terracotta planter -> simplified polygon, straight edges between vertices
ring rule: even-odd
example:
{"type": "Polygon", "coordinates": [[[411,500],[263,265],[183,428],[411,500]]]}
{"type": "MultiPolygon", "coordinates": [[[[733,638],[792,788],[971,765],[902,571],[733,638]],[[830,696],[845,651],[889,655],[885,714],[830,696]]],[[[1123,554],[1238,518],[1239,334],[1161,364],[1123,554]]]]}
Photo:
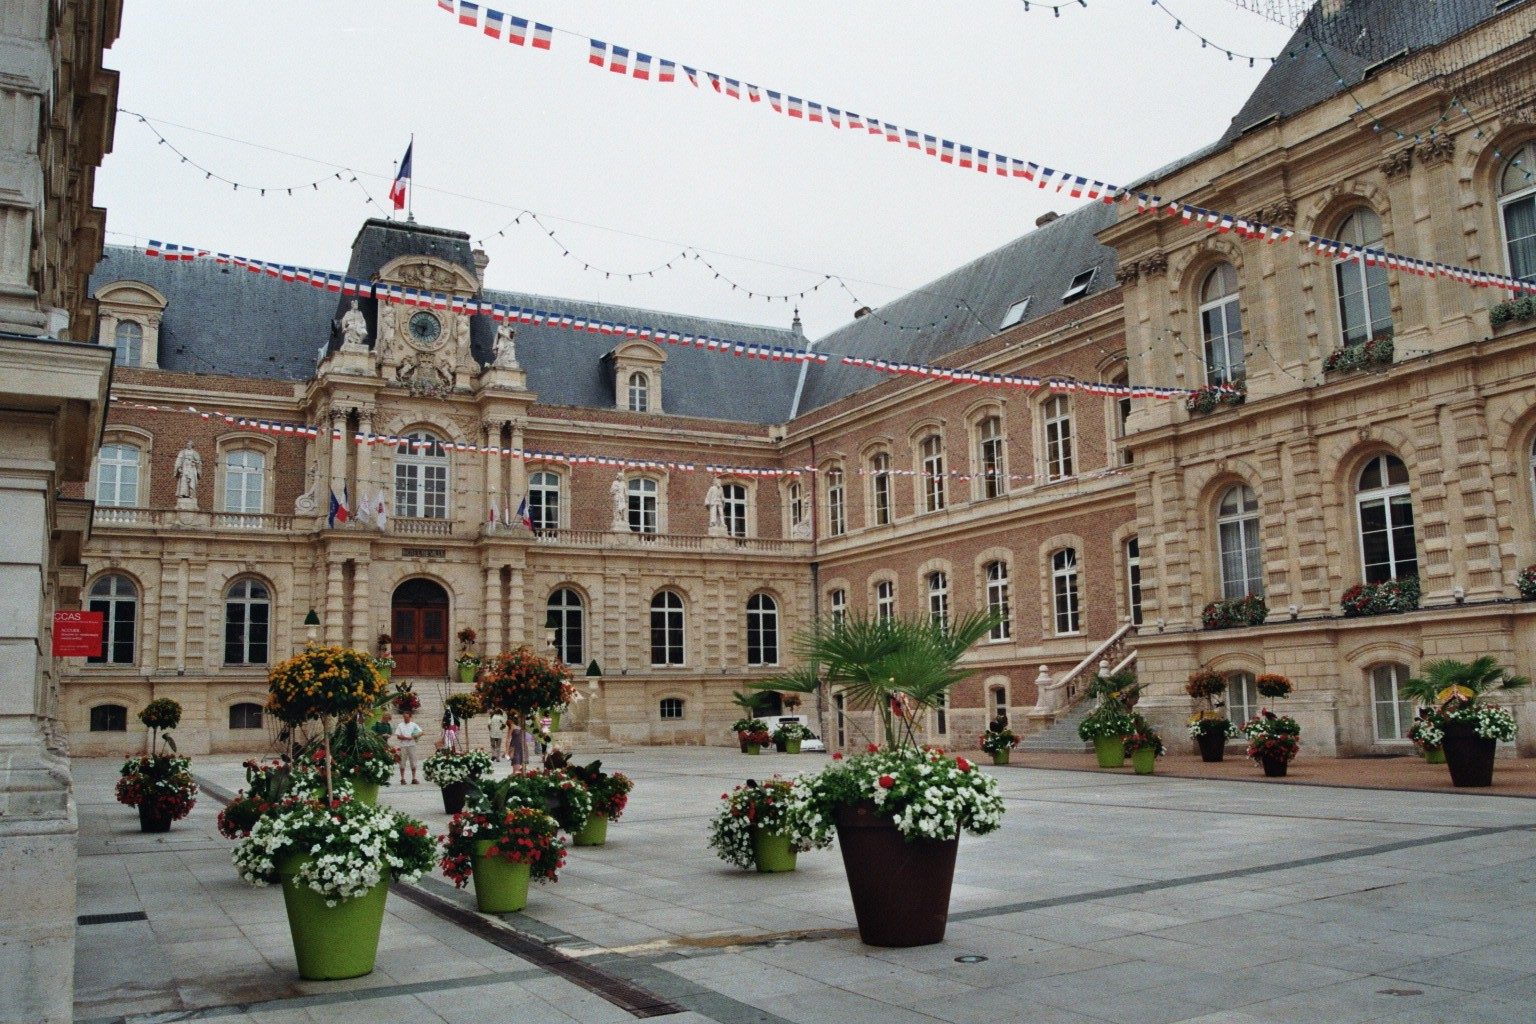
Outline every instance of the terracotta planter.
{"type": "Polygon", "coordinates": [[[1196,739],[1202,761],[1210,763],[1223,762],[1226,744],[1226,737],[1220,734],[1210,733],[1201,733],[1196,739]]]}
{"type": "Polygon", "coordinates": [[[1135,774],[1140,775],[1150,775],[1154,774],[1157,753],[1151,746],[1134,751],[1130,756],[1135,774]]]}
{"type": "Polygon", "coordinates": [[[1102,768],[1113,768],[1122,766],[1125,759],[1124,742],[1124,737],[1099,737],[1093,740],[1098,766],[1102,768]]]}
{"type": "Polygon", "coordinates": [[[1011,748],[1005,748],[993,753],[993,763],[997,766],[1004,766],[1010,764],[1011,748]]]}
{"type": "Polygon", "coordinates": [[[1454,785],[1458,787],[1486,787],[1491,785],[1497,745],[1497,741],[1479,736],[1469,724],[1447,720],[1444,729],[1443,753],[1454,785]]]}
{"type": "Polygon", "coordinates": [[[169,831],[172,823],[172,816],[170,812],[154,809],[148,804],[142,804],[137,807],[142,833],[164,833],[169,831]]]}
{"type": "Polygon", "coordinates": [[[899,948],[940,943],[944,941],[958,840],[905,839],[890,819],[877,814],[872,804],[862,803],[839,808],[836,818],[839,843],[862,941],[868,945],[899,948]]]}
{"type": "Polygon", "coordinates": [[[467,781],[461,781],[442,786],[441,791],[445,813],[452,815],[463,810],[471,783],[467,781]]]}

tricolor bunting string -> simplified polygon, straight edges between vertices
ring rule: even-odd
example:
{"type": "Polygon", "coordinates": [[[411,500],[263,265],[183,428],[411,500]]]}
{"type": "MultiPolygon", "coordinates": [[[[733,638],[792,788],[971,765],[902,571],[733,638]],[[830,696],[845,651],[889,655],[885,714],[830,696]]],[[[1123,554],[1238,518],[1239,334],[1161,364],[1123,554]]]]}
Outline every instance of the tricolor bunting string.
{"type": "Polygon", "coordinates": [[[1241,60],[1246,61],[1249,67],[1255,67],[1258,61],[1273,63],[1279,58],[1266,56],[1257,56],[1237,52],[1214,41],[1192,27],[1160,0],[1150,0],[1152,7],[1161,11],[1173,22],[1175,31],[1188,31],[1200,40],[1202,49],[1211,48],[1225,54],[1229,61],[1241,60]]]}

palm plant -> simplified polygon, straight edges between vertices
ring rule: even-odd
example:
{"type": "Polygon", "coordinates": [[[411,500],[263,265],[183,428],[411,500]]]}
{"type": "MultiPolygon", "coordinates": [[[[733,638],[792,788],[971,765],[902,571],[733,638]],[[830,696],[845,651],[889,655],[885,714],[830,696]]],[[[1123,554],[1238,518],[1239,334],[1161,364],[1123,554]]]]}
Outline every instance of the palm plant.
{"type": "Polygon", "coordinates": [[[972,673],[958,666],[961,657],[996,626],[996,615],[979,611],[948,624],[919,619],[849,617],[833,624],[818,623],[796,639],[795,652],[806,664],[781,676],[751,684],[754,688],[805,693],[815,692],[823,682],[839,687],[854,708],[872,708],[877,711],[888,747],[918,746],[912,718],[917,710],[938,707],[948,691],[972,673]]]}
{"type": "Polygon", "coordinates": [[[1410,679],[1401,686],[1400,693],[1427,706],[1439,705],[1453,697],[1460,697],[1471,703],[1476,703],[1485,696],[1497,690],[1517,689],[1529,686],[1530,680],[1526,677],[1510,674],[1493,655],[1484,655],[1471,662],[1464,662],[1448,659],[1425,663],[1420,676],[1410,679]]]}
{"type": "Polygon", "coordinates": [[[767,695],[760,692],[749,692],[735,691],[732,695],[732,701],[745,712],[745,718],[756,718],[758,709],[766,704],[767,695]]]}

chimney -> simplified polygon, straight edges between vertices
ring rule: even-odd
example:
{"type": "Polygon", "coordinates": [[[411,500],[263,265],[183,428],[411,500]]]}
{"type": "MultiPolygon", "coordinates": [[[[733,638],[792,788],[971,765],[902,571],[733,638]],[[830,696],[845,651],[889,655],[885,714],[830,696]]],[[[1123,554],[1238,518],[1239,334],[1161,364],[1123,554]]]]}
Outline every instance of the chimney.
{"type": "Polygon", "coordinates": [[[472,251],[472,258],[478,283],[483,289],[485,282],[485,271],[489,262],[489,258],[484,249],[477,248],[472,251]]]}
{"type": "Polygon", "coordinates": [[[872,308],[866,305],[858,308],[854,313],[854,319],[856,320],[872,314],[872,308]]]}
{"type": "Polygon", "coordinates": [[[1059,215],[1054,211],[1049,211],[1037,217],[1035,224],[1037,228],[1043,227],[1059,218],[1059,215]]]}

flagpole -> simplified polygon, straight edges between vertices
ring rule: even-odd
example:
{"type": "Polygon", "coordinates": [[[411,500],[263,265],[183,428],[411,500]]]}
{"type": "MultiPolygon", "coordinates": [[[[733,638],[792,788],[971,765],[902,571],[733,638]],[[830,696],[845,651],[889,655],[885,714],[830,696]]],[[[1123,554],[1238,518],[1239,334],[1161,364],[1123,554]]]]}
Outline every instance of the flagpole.
{"type": "MultiPolygon", "coordinates": [[[[399,167],[399,161],[392,161],[392,165],[395,169],[392,181],[398,177],[399,167]]],[[[391,204],[391,208],[387,211],[387,217],[391,222],[393,219],[393,204],[391,204]]]]}
{"type": "Polygon", "coordinates": [[[408,149],[412,156],[412,178],[407,184],[408,222],[414,222],[413,208],[414,192],[414,132],[412,132],[410,138],[408,149]]]}

